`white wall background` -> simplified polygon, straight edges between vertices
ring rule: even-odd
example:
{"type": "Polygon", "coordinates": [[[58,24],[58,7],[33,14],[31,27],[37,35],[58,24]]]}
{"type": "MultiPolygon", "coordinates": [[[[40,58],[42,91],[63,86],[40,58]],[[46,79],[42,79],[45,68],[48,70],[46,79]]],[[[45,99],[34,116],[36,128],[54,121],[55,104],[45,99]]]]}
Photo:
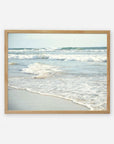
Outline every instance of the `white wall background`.
{"type": "Polygon", "coordinates": [[[114,144],[114,97],[114,75],[113,77],[114,69],[114,51],[113,46],[114,24],[114,5],[113,0],[52,0],[0,0],[0,144],[47,144],[95,144],[114,144]],[[36,115],[5,115],[4,112],[4,29],[48,29],[75,30],[111,30],[111,114],[99,115],[92,114],[88,115],[87,114],[83,115],[36,115]]]}

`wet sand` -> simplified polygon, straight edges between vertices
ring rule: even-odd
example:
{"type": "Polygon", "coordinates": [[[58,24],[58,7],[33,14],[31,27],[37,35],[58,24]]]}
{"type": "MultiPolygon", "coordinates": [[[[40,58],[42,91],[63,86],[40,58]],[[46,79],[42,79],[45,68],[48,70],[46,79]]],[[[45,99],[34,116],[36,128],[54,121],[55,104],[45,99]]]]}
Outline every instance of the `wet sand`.
{"type": "Polygon", "coordinates": [[[82,105],[78,104],[75,103],[69,100],[67,100],[60,98],[52,96],[47,96],[34,93],[29,92],[25,90],[21,90],[10,88],[8,90],[8,110],[25,110],[34,111],[32,110],[36,111],[41,110],[39,111],[44,110],[89,110],[88,108],[82,105]]]}

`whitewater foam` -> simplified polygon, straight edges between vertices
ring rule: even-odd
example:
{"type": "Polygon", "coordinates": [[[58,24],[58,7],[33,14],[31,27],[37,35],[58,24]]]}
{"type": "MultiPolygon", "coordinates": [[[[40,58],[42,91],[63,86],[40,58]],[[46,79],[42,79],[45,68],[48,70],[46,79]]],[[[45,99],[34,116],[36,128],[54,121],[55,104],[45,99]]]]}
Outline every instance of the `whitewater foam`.
{"type": "Polygon", "coordinates": [[[61,70],[53,66],[39,63],[36,63],[28,65],[28,67],[27,68],[23,68],[22,71],[23,72],[32,74],[36,75],[38,75],[33,78],[45,78],[54,74],[61,71],[61,70]]]}
{"type": "Polygon", "coordinates": [[[52,54],[54,55],[50,54],[44,54],[44,57],[51,59],[64,60],[68,61],[69,60],[82,61],[86,61],[90,62],[88,61],[93,62],[106,62],[107,61],[107,57],[103,55],[104,56],[100,55],[70,55],[58,54],[60,55],[52,54]]]}
{"type": "Polygon", "coordinates": [[[8,58],[12,58],[25,59],[49,59],[58,60],[71,61],[69,60],[73,61],[71,60],[76,61],[80,61],[85,62],[83,61],[90,62],[107,62],[107,58],[106,55],[86,55],[88,54],[84,55],[78,55],[74,54],[76,55],[62,54],[57,55],[59,54],[34,54],[22,55],[10,54],[9,53],[8,58]]]}
{"type": "Polygon", "coordinates": [[[26,55],[20,55],[12,54],[8,54],[8,58],[14,58],[23,59],[27,59],[38,58],[38,56],[36,55],[31,54],[29,55],[30,54],[26,55]]]}

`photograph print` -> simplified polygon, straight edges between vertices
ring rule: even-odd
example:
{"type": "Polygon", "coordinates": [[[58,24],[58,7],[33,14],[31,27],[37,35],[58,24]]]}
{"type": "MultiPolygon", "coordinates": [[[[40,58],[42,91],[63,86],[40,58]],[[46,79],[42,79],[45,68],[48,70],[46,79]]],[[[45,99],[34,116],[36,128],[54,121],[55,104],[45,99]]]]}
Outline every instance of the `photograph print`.
{"type": "Polygon", "coordinates": [[[56,31],[52,30],[47,31],[29,30],[6,30],[5,33],[5,113],[70,113],[110,113],[110,101],[109,89],[110,81],[109,76],[110,72],[109,57],[110,31],[56,31]]]}

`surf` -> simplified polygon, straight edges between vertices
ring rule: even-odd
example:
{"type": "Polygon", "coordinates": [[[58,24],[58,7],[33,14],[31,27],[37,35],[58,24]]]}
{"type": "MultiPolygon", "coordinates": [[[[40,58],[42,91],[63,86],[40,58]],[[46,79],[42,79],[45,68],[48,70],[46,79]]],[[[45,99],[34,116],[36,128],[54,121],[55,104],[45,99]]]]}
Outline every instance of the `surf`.
{"type": "Polygon", "coordinates": [[[34,63],[29,65],[28,66],[28,67],[22,69],[22,72],[32,74],[36,75],[35,76],[34,78],[46,78],[55,74],[56,73],[62,71],[56,67],[49,65],[38,63],[34,63]]]}

